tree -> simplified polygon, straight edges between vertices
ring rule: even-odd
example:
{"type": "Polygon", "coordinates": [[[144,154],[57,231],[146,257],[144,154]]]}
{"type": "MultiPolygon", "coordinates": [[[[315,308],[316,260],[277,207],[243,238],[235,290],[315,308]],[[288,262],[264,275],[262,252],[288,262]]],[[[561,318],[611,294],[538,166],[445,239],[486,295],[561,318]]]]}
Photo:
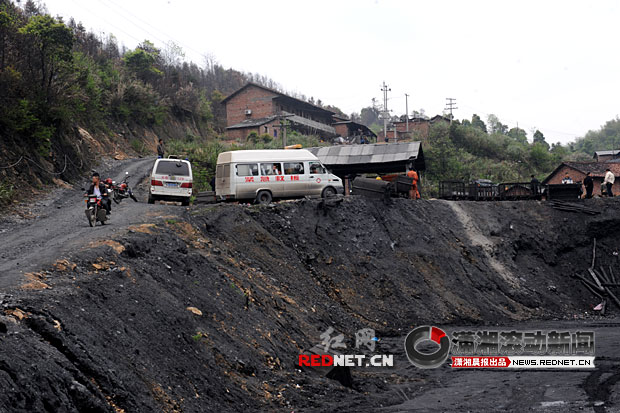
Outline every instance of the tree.
{"type": "Polygon", "coordinates": [[[506,134],[508,130],[508,127],[500,122],[497,116],[493,114],[489,114],[487,118],[487,125],[488,123],[490,133],[495,134],[506,134]]]}
{"type": "Polygon", "coordinates": [[[46,100],[49,101],[51,89],[57,72],[62,64],[72,60],[73,35],[70,29],[62,23],[59,23],[49,15],[37,15],[30,18],[29,22],[23,27],[19,29],[19,32],[32,38],[40,60],[39,64],[41,73],[40,80],[41,89],[45,90],[46,100]]]}
{"type": "Polygon", "coordinates": [[[530,148],[529,159],[530,167],[537,170],[550,170],[551,166],[552,157],[545,145],[538,143],[534,143],[530,148]]]}
{"type": "Polygon", "coordinates": [[[508,132],[507,135],[518,142],[525,144],[527,144],[527,136],[526,131],[520,128],[514,127],[515,128],[511,128],[508,132]]]}
{"type": "Polygon", "coordinates": [[[473,114],[471,123],[473,127],[477,128],[483,131],[484,133],[488,133],[486,125],[477,114],[473,114]]]}
{"type": "Polygon", "coordinates": [[[155,65],[159,57],[159,50],[155,48],[151,42],[147,41],[142,43],[132,52],[127,53],[124,57],[124,61],[128,69],[136,75],[137,77],[145,82],[151,82],[158,77],[162,75],[162,73],[155,65]]]}
{"type": "Polygon", "coordinates": [[[168,41],[165,45],[161,53],[162,60],[165,65],[175,67],[180,66],[182,62],[185,57],[185,54],[181,46],[176,43],[172,41],[168,41]]]}
{"type": "Polygon", "coordinates": [[[549,146],[545,139],[544,135],[541,131],[537,129],[533,135],[533,142],[534,144],[539,143],[547,147],[548,150],[549,148],[549,146]]]}
{"type": "Polygon", "coordinates": [[[414,118],[429,119],[425,112],[425,109],[421,108],[418,110],[413,110],[412,113],[412,117],[414,118]]]}
{"type": "Polygon", "coordinates": [[[14,17],[5,11],[0,11],[0,71],[4,70],[5,66],[6,54],[6,41],[8,34],[14,26],[15,21],[14,17]]]}
{"type": "Polygon", "coordinates": [[[374,107],[367,107],[361,109],[360,115],[361,123],[369,127],[374,124],[379,122],[379,110],[374,107]]]}

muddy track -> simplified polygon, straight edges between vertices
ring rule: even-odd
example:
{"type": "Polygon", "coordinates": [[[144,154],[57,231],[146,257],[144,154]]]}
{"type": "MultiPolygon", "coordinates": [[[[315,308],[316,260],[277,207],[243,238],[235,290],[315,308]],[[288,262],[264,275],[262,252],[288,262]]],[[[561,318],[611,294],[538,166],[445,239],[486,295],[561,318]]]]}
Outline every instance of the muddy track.
{"type": "Polygon", "coordinates": [[[81,184],[77,184],[72,188],[58,189],[43,199],[37,200],[29,207],[28,218],[17,221],[4,218],[0,221],[0,237],[2,241],[2,249],[0,253],[0,290],[17,285],[23,281],[23,274],[37,270],[93,242],[111,237],[128,226],[152,221],[155,216],[175,214],[179,212],[179,208],[171,206],[151,205],[146,204],[146,187],[137,185],[147,178],[155,158],[144,158],[116,162],[111,166],[99,171],[102,177],[110,177],[118,181],[123,179],[125,171],[131,174],[129,182],[140,202],[136,203],[129,199],[125,199],[118,205],[113,203],[111,219],[104,226],[90,227],[84,215],[84,206],[81,187],[87,185],[87,179],[81,184]]]}

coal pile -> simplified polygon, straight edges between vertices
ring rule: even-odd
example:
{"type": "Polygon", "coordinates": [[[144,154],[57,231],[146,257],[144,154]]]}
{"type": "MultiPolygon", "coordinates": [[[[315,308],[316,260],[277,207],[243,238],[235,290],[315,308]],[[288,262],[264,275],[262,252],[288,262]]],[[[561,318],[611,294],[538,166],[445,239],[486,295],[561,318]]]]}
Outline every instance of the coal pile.
{"type": "Polygon", "coordinates": [[[350,339],[360,328],[371,328],[392,344],[420,323],[494,325],[525,320],[590,318],[598,298],[571,275],[590,266],[593,238],[597,238],[597,254],[602,266],[617,265],[616,234],[620,227],[620,203],[610,200],[592,200],[586,206],[600,213],[593,215],[557,210],[537,201],[481,203],[395,199],[388,207],[379,200],[351,198],[327,207],[314,199],[282,203],[269,207],[230,205],[201,206],[191,209],[183,220],[169,219],[165,223],[137,225],[118,238],[78,252],[42,272],[29,274],[23,288],[0,296],[0,411],[186,412],[217,411],[357,411],[395,403],[387,389],[394,375],[380,377],[354,371],[352,386],[298,368],[297,355],[320,342],[320,334],[330,326],[350,339]]]}

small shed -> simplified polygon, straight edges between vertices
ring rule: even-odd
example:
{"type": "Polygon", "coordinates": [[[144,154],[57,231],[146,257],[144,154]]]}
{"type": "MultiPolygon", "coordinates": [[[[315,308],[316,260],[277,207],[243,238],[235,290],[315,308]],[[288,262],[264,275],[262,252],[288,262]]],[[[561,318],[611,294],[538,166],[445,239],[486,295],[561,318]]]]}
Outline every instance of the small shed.
{"type": "Polygon", "coordinates": [[[598,162],[605,162],[620,158],[620,150],[606,150],[602,151],[596,151],[594,154],[594,159],[598,162]]]}
{"type": "Polygon", "coordinates": [[[421,142],[411,142],[383,144],[342,145],[338,146],[307,148],[327,167],[335,174],[342,177],[350,177],[361,174],[368,173],[386,174],[391,173],[403,173],[410,169],[425,171],[425,162],[421,142]]]}

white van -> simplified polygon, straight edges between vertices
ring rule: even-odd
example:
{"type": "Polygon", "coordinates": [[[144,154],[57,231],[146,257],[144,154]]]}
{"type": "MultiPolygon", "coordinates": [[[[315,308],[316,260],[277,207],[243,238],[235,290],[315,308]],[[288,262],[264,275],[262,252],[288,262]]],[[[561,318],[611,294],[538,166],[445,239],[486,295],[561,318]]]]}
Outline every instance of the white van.
{"type": "Polygon", "coordinates": [[[180,201],[185,206],[189,205],[193,184],[193,178],[191,165],[189,161],[170,157],[166,159],[157,159],[154,164],[151,175],[148,203],[152,204],[157,200],[165,200],[180,201]]]}
{"type": "Polygon", "coordinates": [[[343,185],[341,179],[334,175],[329,173],[316,156],[307,150],[245,150],[224,152],[218,155],[216,174],[216,197],[220,200],[254,200],[260,204],[269,204],[273,198],[291,198],[307,196],[315,197],[330,196],[344,192],[343,185]]]}

